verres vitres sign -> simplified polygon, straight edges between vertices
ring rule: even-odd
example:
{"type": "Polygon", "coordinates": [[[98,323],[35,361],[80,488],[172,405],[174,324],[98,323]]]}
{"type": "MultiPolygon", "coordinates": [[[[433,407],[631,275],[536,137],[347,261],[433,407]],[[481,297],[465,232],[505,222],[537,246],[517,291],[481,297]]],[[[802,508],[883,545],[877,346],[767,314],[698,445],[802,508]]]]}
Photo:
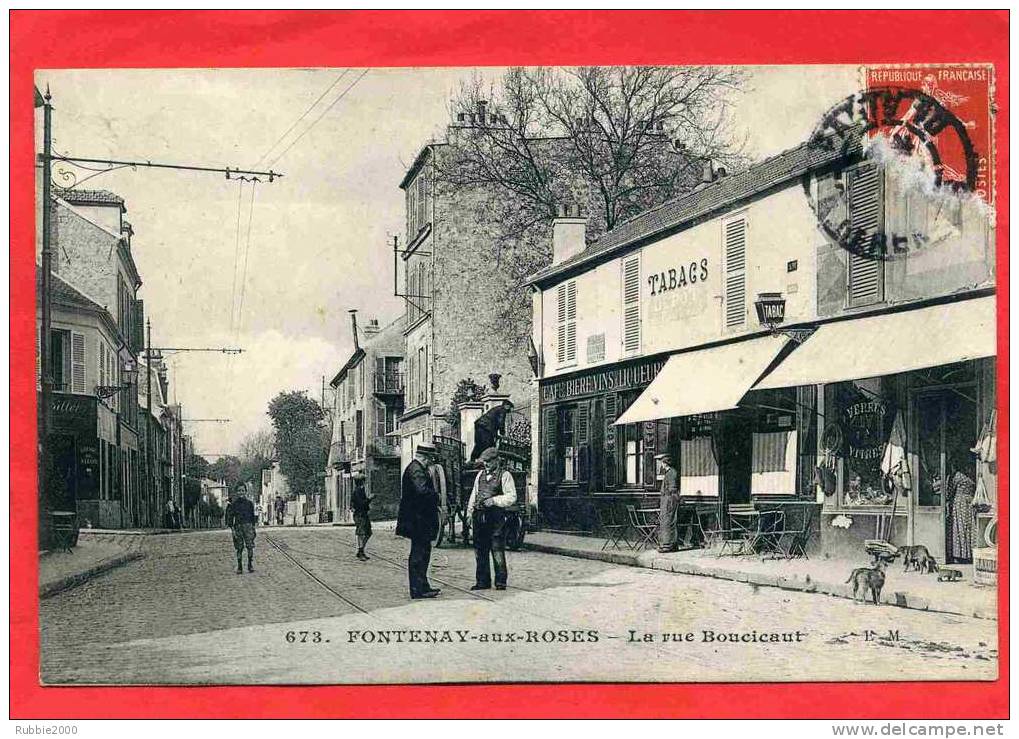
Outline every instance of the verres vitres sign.
{"type": "Polygon", "coordinates": [[[557,379],[542,385],[541,397],[543,403],[555,402],[582,396],[614,391],[620,391],[643,387],[650,383],[665,364],[665,358],[640,363],[614,367],[577,377],[557,379]]]}

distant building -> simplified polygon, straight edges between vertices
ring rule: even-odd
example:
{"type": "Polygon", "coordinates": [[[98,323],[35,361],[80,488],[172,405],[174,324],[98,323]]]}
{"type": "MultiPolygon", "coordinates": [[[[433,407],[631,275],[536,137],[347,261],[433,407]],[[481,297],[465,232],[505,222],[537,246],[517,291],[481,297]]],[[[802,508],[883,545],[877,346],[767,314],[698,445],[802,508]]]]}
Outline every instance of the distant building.
{"type": "Polygon", "coordinates": [[[403,411],[404,399],[403,347],[402,318],[383,328],[373,319],[359,332],[355,316],[351,314],[356,349],[330,383],[333,390],[333,429],[325,474],[327,505],[335,522],[351,521],[350,500],[354,475],[364,474],[366,487],[373,497],[372,514],[376,517],[394,517],[399,500],[400,452],[397,420],[403,411]]]}
{"type": "Polygon", "coordinates": [[[261,507],[263,523],[269,524],[278,522],[277,511],[283,511],[290,492],[288,483],[280,468],[279,460],[274,460],[271,466],[262,470],[261,485],[258,503],[261,507]]]}

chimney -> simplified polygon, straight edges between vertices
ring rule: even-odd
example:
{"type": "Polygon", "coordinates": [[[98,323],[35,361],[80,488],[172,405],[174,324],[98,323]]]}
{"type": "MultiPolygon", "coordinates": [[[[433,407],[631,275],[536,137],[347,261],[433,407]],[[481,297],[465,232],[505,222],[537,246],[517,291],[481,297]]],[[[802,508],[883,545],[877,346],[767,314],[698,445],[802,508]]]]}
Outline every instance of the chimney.
{"type": "Polygon", "coordinates": [[[373,318],[369,320],[363,329],[363,333],[368,337],[374,336],[380,332],[380,329],[378,320],[373,318]]]}
{"type": "Polygon", "coordinates": [[[122,220],[121,225],[121,234],[125,241],[129,249],[131,245],[131,238],[133,235],[133,229],[131,223],[125,220],[122,220]]]}
{"type": "Polygon", "coordinates": [[[350,309],[349,312],[351,317],[352,335],[355,352],[360,348],[358,336],[357,317],[357,309],[350,309]]]}
{"type": "Polygon", "coordinates": [[[487,120],[486,113],[487,100],[477,100],[477,120],[481,125],[485,125],[487,120]]]}
{"type": "Polygon", "coordinates": [[[562,204],[558,209],[558,216],[553,220],[552,229],[553,251],[553,264],[558,264],[582,252],[586,246],[586,229],[587,219],[581,216],[579,207],[571,204],[562,204]]]}
{"type": "Polygon", "coordinates": [[[702,183],[709,183],[715,180],[714,164],[709,160],[704,160],[702,167],[702,183]]]}
{"type": "Polygon", "coordinates": [[[457,114],[457,121],[460,123],[464,123],[466,118],[466,114],[462,112],[457,114]]]}

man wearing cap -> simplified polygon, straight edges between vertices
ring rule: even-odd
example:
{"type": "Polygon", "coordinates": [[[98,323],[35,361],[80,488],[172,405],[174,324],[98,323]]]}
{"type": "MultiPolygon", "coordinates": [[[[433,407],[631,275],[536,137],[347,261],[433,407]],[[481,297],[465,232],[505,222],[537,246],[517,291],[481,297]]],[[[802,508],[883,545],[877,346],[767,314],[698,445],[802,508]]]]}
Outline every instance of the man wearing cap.
{"type": "Polygon", "coordinates": [[[364,474],[359,472],[353,476],[353,488],[350,501],[351,508],[355,525],[355,533],[357,541],[357,549],[356,558],[362,561],[366,561],[370,558],[365,554],[365,547],[372,534],[371,522],[369,516],[370,502],[371,498],[366,489],[364,474]]]}
{"type": "Polygon", "coordinates": [[[231,528],[237,563],[236,574],[242,574],[242,552],[247,549],[247,566],[248,572],[253,572],[253,551],[254,547],[256,518],[253,504],[245,496],[245,488],[239,488],[227,506],[224,516],[225,524],[231,528]]]}
{"type": "Polygon", "coordinates": [[[504,399],[501,403],[493,407],[478,418],[474,425],[475,441],[469,461],[474,462],[484,450],[496,446],[496,442],[499,436],[505,435],[506,431],[505,426],[507,413],[514,407],[512,402],[508,399],[504,399]]]}
{"type": "Polygon", "coordinates": [[[408,561],[408,572],[411,599],[434,598],[441,592],[431,587],[427,578],[432,542],[436,537],[439,525],[438,498],[427,467],[436,454],[434,447],[422,444],[417,447],[414,458],[403,473],[396,531],[397,535],[410,539],[411,545],[408,561]]]}
{"type": "Polygon", "coordinates": [[[476,561],[476,583],[470,590],[490,589],[492,585],[489,557],[495,570],[495,587],[499,590],[505,590],[508,575],[505,553],[505,535],[506,509],[516,504],[517,496],[512,474],[503,468],[498,452],[493,446],[482,451],[479,457],[485,468],[477,474],[467,506],[467,514],[473,526],[476,561]]]}
{"type": "Polygon", "coordinates": [[[661,465],[663,473],[660,492],[659,533],[658,552],[676,552],[678,548],[677,521],[677,516],[679,504],[678,475],[667,454],[657,454],[654,459],[661,465]]]}

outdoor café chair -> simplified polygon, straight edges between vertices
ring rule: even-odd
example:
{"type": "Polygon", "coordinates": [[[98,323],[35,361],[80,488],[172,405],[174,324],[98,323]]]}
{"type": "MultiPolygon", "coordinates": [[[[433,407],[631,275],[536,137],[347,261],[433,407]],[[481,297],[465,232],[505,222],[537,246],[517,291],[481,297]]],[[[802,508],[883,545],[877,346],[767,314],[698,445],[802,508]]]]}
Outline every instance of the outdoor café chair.
{"type": "Polygon", "coordinates": [[[639,508],[628,504],[627,509],[630,523],[637,536],[637,541],[633,549],[643,549],[648,547],[656,549],[658,544],[659,508],[639,508]]]}
{"type": "Polygon", "coordinates": [[[749,556],[759,552],[762,556],[766,553],[776,551],[779,537],[777,532],[783,529],[784,513],[781,509],[760,510],[756,517],[756,525],[748,536],[742,553],[749,556]]]}
{"type": "Polygon", "coordinates": [[[815,509],[811,506],[802,514],[800,526],[794,529],[789,529],[784,526],[780,529],[771,533],[776,537],[774,555],[789,559],[799,557],[809,558],[807,554],[807,546],[813,534],[813,523],[815,515],[815,509]]]}
{"type": "Polygon", "coordinates": [[[746,553],[749,542],[755,537],[759,518],[759,513],[752,504],[730,504],[727,509],[730,525],[726,535],[722,538],[718,556],[724,555],[727,550],[732,554],[738,556],[746,553]]]}
{"type": "Polygon", "coordinates": [[[596,507],[596,510],[600,532],[606,538],[601,550],[604,550],[611,547],[621,549],[624,543],[628,549],[634,547],[627,537],[629,522],[620,518],[617,508],[611,504],[596,507]]]}

